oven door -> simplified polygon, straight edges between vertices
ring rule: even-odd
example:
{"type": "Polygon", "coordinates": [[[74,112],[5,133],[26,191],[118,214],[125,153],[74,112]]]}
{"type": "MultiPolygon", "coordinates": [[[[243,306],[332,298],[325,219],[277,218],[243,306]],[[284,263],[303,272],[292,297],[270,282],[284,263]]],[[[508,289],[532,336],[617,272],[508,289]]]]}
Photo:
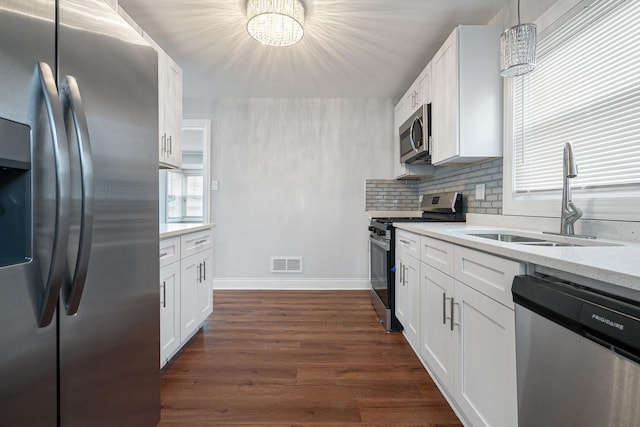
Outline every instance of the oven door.
{"type": "Polygon", "coordinates": [[[391,246],[389,242],[380,241],[370,237],[370,265],[371,275],[370,279],[372,287],[387,309],[393,307],[393,295],[390,295],[390,289],[393,284],[393,275],[390,269],[393,267],[393,254],[391,250],[391,246]]]}

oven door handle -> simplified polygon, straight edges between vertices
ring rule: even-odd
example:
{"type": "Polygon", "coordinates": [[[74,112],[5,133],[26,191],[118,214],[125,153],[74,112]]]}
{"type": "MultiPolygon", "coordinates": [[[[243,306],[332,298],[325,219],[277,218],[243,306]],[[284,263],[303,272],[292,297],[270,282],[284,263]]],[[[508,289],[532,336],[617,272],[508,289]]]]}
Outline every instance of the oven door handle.
{"type": "Polygon", "coordinates": [[[374,244],[378,246],[386,251],[388,251],[390,250],[390,246],[389,242],[384,243],[374,239],[370,238],[369,241],[374,244]]]}

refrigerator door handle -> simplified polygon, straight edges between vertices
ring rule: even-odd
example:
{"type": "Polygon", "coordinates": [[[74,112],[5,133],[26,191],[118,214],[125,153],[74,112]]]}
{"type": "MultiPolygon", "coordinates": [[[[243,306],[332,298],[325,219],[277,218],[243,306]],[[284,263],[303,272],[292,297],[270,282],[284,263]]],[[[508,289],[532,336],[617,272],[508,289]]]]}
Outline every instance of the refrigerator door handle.
{"type": "Polygon", "coordinates": [[[63,115],[58,99],[58,94],[56,86],[56,81],[49,65],[44,62],[37,62],[36,72],[40,85],[46,109],[51,135],[55,162],[56,184],[56,204],[54,238],[51,254],[51,262],[38,313],[38,327],[46,327],[51,323],[57,303],[58,297],[65,273],[67,244],[68,234],[70,226],[71,198],[71,185],[68,144],[63,126],[63,115]]]}
{"type": "Polygon", "coordinates": [[[91,249],[93,233],[94,209],[94,173],[90,139],[86,116],[79,88],[76,79],[72,76],[66,76],[63,81],[61,97],[65,117],[69,114],[71,119],[67,123],[68,127],[72,121],[77,141],[80,162],[82,189],[82,211],[79,244],[76,263],[72,279],[65,303],[66,315],[73,315],[77,313],[86,280],[91,249]]]}

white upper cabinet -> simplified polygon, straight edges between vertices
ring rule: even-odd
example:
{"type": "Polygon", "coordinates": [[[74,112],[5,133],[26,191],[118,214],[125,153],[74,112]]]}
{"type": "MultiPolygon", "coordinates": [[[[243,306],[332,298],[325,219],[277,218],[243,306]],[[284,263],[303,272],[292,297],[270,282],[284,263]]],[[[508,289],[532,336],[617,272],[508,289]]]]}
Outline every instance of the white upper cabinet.
{"type": "Polygon", "coordinates": [[[396,107],[401,106],[401,108],[398,112],[397,120],[400,122],[399,125],[403,123],[422,105],[431,102],[432,70],[432,64],[429,63],[414,82],[404,95],[396,107]]]}
{"type": "Polygon", "coordinates": [[[499,41],[502,30],[499,26],[485,26],[465,25],[456,28],[436,54],[432,61],[432,124],[433,144],[432,163],[436,165],[474,162],[487,158],[502,156],[503,81],[499,73],[499,41]]]}
{"type": "Polygon", "coordinates": [[[159,162],[160,168],[180,168],[182,159],[182,108],[183,72],[179,65],[163,51],[159,45],[144,32],[144,36],[156,50],[158,54],[158,83],[159,133],[158,137],[159,147],[159,162]]]}
{"type": "Polygon", "coordinates": [[[159,159],[161,166],[171,168],[180,168],[182,155],[182,70],[167,54],[158,54],[164,58],[159,62],[159,159]]]}

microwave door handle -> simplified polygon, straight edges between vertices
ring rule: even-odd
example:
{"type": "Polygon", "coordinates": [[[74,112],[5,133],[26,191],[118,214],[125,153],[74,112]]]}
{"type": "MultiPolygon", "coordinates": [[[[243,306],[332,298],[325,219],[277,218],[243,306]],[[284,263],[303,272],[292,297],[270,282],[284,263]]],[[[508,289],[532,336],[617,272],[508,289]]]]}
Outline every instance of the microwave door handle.
{"type": "Polygon", "coordinates": [[[409,134],[410,138],[410,142],[415,153],[416,152],[418,151],[413,137],[413,132],[415,124],[416,126],[416,121],[419,125],[420,124],[420,120],[419,117],[416,117],[413,121],[411,126],[410,129],[409,134]]]}
{"type": "Polygon", "coordinates": [[[77,313],[86,280],[91,249],[94,217],[94,173],[89,132],[84,108],[79,88],[76,79],[71,76],[66,76],[63,82],[62,93],[62,100],[64,111],[69,113],[75,131],[80,161],[82,188],[82,214],[80,228],[80,243],[78,248],[76,264],[65,305],[67,315],[73,315],[77,313]]]}

